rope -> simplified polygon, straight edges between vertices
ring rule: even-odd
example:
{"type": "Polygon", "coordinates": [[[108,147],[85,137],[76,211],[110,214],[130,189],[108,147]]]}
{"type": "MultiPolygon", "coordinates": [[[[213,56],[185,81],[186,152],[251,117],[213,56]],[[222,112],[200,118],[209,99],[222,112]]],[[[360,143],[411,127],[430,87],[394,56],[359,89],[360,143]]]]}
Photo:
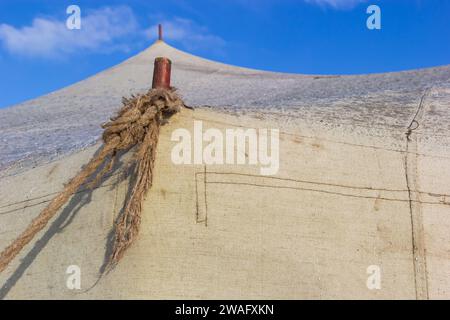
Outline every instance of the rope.
{"type": "Polygon", "coordinates": [[[43,229],[58,211],[82,185],[90,181],[89,186],[94,188],[113,167],[117,153],[122,150],[128,151],[136,145],[136,149],[133,160],[136,164],[134,173],[136,178],[129,197],[126,201],[123,214],[119,218],[115,226],[115,238],[113,250],[108,264],[108,268],[115,266],[123,256],[124,252],[130,247],[139,231],[142,208],[142,202],[146,193],[152,184],[153,172],[160,127],[168,117],[177,112],[185,105],[173,89],[167,90],[161,89],[151,89],[147,93],[122,99],[123,106],[115,117],[111,118],[109,122],[102,125],[104,131],[102,136],[103,144],[99,153],[91,159],[87,165],[74,177],[66,184],[64,188],[30,224],[22,234],[0,253],[0,273],[4,270],[9,264],[34,237],[37,233],[43,229]],[[102,168],[95,176],[93,174],[102,168]]]}

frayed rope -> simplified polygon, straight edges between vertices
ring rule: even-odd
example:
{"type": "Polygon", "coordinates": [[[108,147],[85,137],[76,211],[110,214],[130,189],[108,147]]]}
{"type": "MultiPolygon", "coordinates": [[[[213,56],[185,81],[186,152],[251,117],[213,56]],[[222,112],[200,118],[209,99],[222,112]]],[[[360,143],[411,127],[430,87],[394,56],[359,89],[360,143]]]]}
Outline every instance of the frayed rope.
{"type": "Polygon", "coordinates": [[[106,269],[111,269],[119,262],[138,234],[141,220],[142,204],[145,195],[152,184],[153,172],[160,127],[172,115],[185,106],[183,102],[173,89],[168,90],[162,89],[151,89],[147,93],[123,99],[123,106],[115,117],[103,125],[103,145],[99,153],[91,159],[89,163],[80,171],[33,221],[19,237],[0,254],[0,273],[4,270],[9,264],[34,237],[37,233],[43,229],[58,211],[82,185],[88,182],[90,187],[94,187],[113,167],[118,151],[123,150],[127,151],[136,146],[133,160],[136,164],[134,173],[135,181],[124,207],[123,213],[118,219],[115,226],[115,236],[113,249],[106,269]],[[94,175],[101,167],[101,171],[94,175]]]}

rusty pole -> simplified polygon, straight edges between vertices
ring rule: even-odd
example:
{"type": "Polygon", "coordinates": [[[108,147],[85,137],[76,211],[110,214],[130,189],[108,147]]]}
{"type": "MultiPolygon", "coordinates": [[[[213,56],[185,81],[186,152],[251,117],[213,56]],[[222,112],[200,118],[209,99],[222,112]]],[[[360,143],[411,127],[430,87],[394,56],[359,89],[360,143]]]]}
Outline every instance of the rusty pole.
{"type": "Polygon", "coordinates": [[[163,57],[157,57],[155,60],[154,64],[154,68],[152,88],[155,88],[170,89],[171,69],[171,60],[167,58],[163,57]]]}
{"type": "Polygon", "coordinates": [[[160,23],[158,26],[158,37],[159,41],[163,41],[163,33],[162,26],[160,23]]]}

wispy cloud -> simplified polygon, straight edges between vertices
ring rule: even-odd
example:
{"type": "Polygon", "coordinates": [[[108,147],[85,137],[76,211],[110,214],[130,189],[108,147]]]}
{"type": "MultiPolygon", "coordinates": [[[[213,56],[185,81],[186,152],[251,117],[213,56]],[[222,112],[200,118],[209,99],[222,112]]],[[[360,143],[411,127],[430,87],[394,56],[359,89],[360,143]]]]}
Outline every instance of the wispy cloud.
{"type": "MultiPolygon", "coordinates": [[[[154,40],[157,36],[157,23],[147,28],[139,26],[136,16],[131,8],[127,6],[106,7],[81,13],[81,30],[69,30],[66,26],[66,21],[52,18],[34,18],[31,25],[18,27],[7,24],[0,24],[0,44],[10,53],[17,56],[53,58],[67,57],[76,54],[90,52],[101,53],[117,51],[127,51],[142,44],[143,41],[154,40]]],[[[226,42],[220,37],[213,34],[205,27],[189,19],[177,17],[170,19],[159,17],[153,21],[164,24],[164,38],[184,49],[200,52],[207,51],[222,54],[226,42]]]]}
{"type": "MultiPolygon", "coordinates": [[[[220,37],[213,34],[205,27],[198,24],[192,20],[178,17],[171,19],[161,19],[160,22],[163,26],[164,32],[164,39],[179,44],[184,48],[191,51],[199,51],[206,50],[213,51],[220,54],[227,42],[220,37]]],[[[157,23],[144,31],[149,39],[156,39],[157,35],[157,23]]]]}
{"type": "Polygon", "coordinates": [[[123,6],[119,7],[107,7],[87,12],[86,14],[82,11],[82,26],[80,30],[67,30],[65,21],[55,19],[43,18],[36,18],[32,21],[31,25],[17,28],[8,24],[0,24],[0,41],[4,47],[12,54],[33,57],[44,57],[57,58],[80,52],[88,52],[111,51],[120,50],[124,51],[129,50],[129,39],[126,37],[131,34],[135,34],[138,29],[138,24],[132,10],[128,7],[123,6]]]}
{"type": "MultiPolygon", "coordinates": [[[[245,8],[256,12],[259,11],[265,11],[269,10],[273,7],[284,4],[303,4],[305,3],[318,6],[325,8],[330,8],[338,10],[345,9],[351,9],[361,3],[368,2],[368,0],[228,0],[228,1],[239,5],[245,8]]],[[[219,0],[214,1],[219,2],[219,0]]]]}
{"type": "Polygon", "coordinates": [[[315,4],[324,7],[328,6],[337,9],[348,9],[352,8],[361,3],[367,2],[367,0],[302,0],[308,3],[315,4]]]}

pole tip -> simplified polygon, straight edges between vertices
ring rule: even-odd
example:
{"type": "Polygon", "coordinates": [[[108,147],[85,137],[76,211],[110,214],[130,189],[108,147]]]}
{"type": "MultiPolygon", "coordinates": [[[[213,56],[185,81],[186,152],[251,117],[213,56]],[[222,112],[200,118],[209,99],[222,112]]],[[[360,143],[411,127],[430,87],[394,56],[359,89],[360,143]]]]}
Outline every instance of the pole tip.
{"type": "Polygon", "coordinates": [[[162,24],[158,24],[158,39],[159,41],[163,41],[163,33],[162,24]]]}

